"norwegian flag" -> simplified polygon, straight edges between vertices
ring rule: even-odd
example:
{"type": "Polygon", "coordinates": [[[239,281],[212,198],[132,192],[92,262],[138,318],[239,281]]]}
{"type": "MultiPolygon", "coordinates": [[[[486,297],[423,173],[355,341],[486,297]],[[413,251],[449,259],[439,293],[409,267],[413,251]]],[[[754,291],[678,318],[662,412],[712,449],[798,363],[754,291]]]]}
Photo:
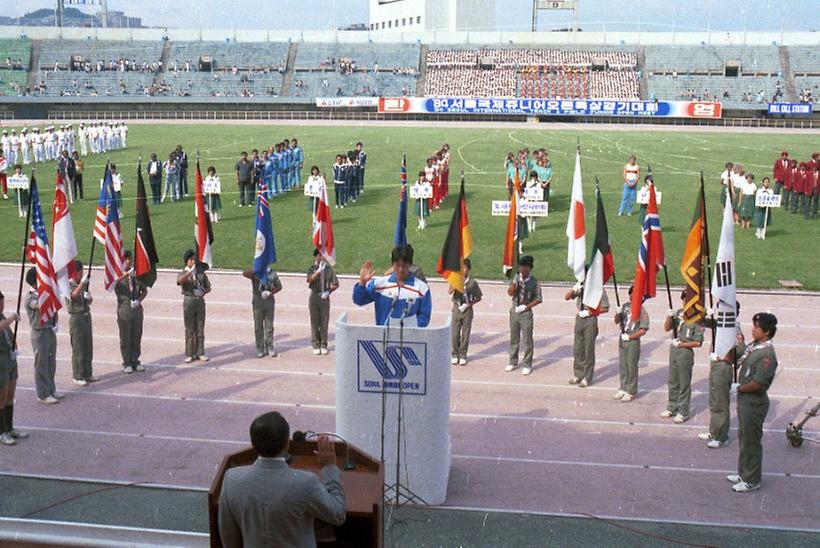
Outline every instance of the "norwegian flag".
{"type": "Polygon", "coordinates": [[[34,240],[32,249],[34,254],[37,279],[37,285],[38,301],[41,325],[45,325],[49,321],[54,318],[57,312],[62,306],[59,297],[56,277],[51,258],[47,233],[43,218],[40,200],[35,177],[31,177],[31,210],[34,240]]]}
{"type": "Polygon", "coordinates": [[[54,247],[53,256],[53,264],[60,293],[63,298],[70,298],[70,292],[69,280],[75,273],[75,263],[78,253],[65,188],[63,177],[58,170],[56,180],[55,197],[53,207],[52,232],[52,239],[54,247]]]}
{"type": "Polygon", "coordinates": [[[316,220],[313,225],[313,235],[312,237],[314,246],[330,265],[335,265],[336,260],[335,247],[330,209],[328,204],[327,189],[325,185],[322,190],[317,210],[316,220]]]}
{"type": "Polygon", "coordinates": [[[643,227],[642,237],[637,264],[633,292],[631,298],[631,321],[635,322],[639,320],[643,301],[647,298],[652,298],[656,296],[656,277],[659,269],[665,265],[665,258],[660,219],[658,213],[654,184],[649,183],[649,201],[643,227]]]}
{"type": "MultiPolygon", "coordinates": [[[[107,192],[108,198],[104,229],[104,249],[105,255],[104,286],[107,291],[111,291],[114,287],[117,281],[125,274],[124,267],[125,263],[124,250],[118,209],[116,200],[111,192],[107,192]]],[[[110,172],[107,172],[106,181],[111,181],[110,172]]],[[[110,183],[106,182],[105,186],[111,187],[110,183]]]]}

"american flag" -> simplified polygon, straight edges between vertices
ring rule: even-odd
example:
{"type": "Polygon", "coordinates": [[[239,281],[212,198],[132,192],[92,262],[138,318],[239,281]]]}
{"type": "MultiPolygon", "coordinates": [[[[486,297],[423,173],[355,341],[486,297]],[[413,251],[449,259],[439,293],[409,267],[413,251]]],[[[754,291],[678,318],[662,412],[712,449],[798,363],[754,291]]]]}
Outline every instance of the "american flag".
{"type": "Polygon", "coordinates": [[[37,284],[38,302],[41,322],[42,326],[55,317],[56,313],[62,306],[59,298],[56,278],[51,258],[47,233],[43,218],[39,195],[36,184],[36,180],[32,175],[31,182],[31,207],[32,223],[34,240],[32,249],[35,260],[35,265],[37,277],[37,284]]]}
{"type": "Polygon", "coordinates": [[[106,166],[105,174],[101,188],[97,208],[94,231],[94,236],[100,243],[104,245],[106,241],[106,229],[108,213],[107,209],[112,195],[113,187],[113,179],[109,167],[106,166]]]}
{"type": "Polygon", "coordinates": [[[656,277],[659,269],[665,265],[665,258],[660,219],[658,213],[654,184],[649,183],[649,201],[643,227],[642,237],[637,264],[633,292],[631,298],[631,322],[639,321],[643,300],[656,296],[656,277]]]}
{"type": "MultiPolygon", "coordinates": [[[[105,267],[104,286],[107,291],[111,291],[118,280],[125,274],[124,270],[125,258],[117,203],[111,192],[102,191],[101,195],[105,192],[108,200],[104,225],[104,237],[105,267]]],[[[107,171],[104,187],[111,188],[111,173],[107,171]]],[[[99,222],[99,204],[97,221],[99,222]]],[[[95,237],[97,228],[95,225],[95,237]]]]}

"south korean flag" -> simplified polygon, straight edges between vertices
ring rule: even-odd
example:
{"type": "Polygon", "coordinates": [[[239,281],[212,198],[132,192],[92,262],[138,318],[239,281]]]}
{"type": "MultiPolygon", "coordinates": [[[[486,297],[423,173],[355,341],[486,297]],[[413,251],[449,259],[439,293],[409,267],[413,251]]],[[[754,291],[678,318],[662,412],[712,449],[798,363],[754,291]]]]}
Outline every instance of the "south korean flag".
{"type": "Polygon", "coordinates": [[[733,212],[731,200],[726,200],[724,211],[721,233],[716,259],[715,269],[712,283],[711,292],[715,302],[715,321],[716,325],[714,351],[717,356],[724,357],[736,344],[737,325],[736,306],[736,279],[733,212]]]}

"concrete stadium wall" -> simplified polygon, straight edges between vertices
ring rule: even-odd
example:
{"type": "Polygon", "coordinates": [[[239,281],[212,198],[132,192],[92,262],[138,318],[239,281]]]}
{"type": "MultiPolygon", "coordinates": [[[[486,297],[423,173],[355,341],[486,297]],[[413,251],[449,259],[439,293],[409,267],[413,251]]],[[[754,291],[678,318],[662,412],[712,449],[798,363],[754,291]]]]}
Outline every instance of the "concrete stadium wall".
{"type": "Polygon", "coordinates": [[[166,35],[173,41],[286,42],[290,41],[358,43],[372,42],[381,43],[470,44],[504,44],[549,46],[596,45],[698,45],[702,43],[712,45],[757,45],[820,46],[820,33],[808,32],[785,33],[781,32],[609,32],[440,32],[432,31],[428,32],[310,31],[283,31],[216,29],[163,29],[159,28],[139,29],[27,27],[15,26],[0,26],[0,38],[17,38],[23,36],[33,39],[75,39],[158,41],[166,35]]]}

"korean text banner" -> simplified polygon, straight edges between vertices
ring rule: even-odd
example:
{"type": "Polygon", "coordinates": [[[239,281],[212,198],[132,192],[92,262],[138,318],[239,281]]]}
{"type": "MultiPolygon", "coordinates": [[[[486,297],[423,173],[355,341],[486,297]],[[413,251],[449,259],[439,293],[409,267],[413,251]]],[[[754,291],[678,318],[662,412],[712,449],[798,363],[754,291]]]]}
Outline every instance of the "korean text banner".
{"type": "Polygon", "coordinates": [[[378,104],[378,97],[320,97],[316,99],[316,106],[320,108],[342,108],[365,107],[376,107],[378,104]]]}
{"type": "Polygon", "coordinates": [[[518,98],[479,98],[445,97],[435,98],[401,97],[399,98],[379,98],[379,113],[479,114],[577,116],[601,115],[608,116],[633,116],[695,118],[721,118],[722,109],[720,102],[687,101],[658,101],[587,99],[565,100],[518,98]]]}

